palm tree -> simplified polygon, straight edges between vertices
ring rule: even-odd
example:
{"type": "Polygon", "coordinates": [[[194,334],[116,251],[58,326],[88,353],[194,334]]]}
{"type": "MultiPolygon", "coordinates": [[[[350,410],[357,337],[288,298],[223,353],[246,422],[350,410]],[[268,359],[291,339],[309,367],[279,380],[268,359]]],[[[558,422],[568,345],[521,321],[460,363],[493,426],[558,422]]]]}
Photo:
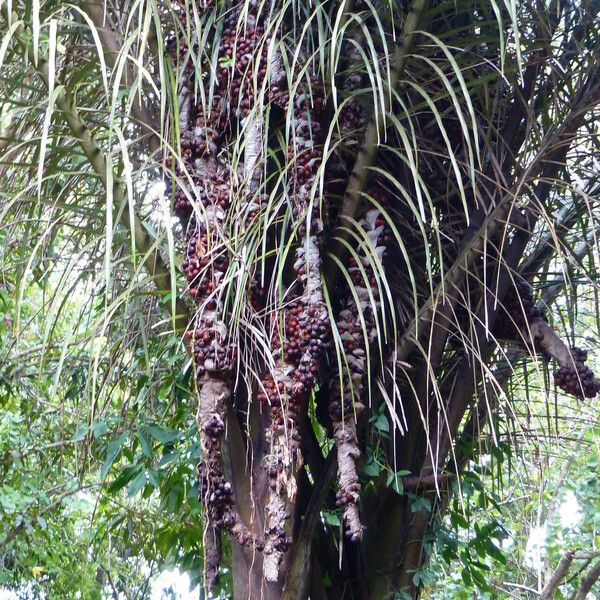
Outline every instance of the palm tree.
{"type": "MultiPolygon", "coordinates": [[[[597,395],[600,383],[586,364],[587,355],[552,317],[552,307],[583,284],[594,284],[598,247],[597,113],[600,95],[598,2],[460,0],[240,2],[95,2],[49,2],[2,5],[2,207],[4,266],[22,304],[26,281],[52,282],[53,295],[46,302],[49,341],[55,336],[66,300],[78,289],[93,287],[82,318],[92,318],[94,335],[114,340],[114,356],[143,347],[157,330],[182,342],[176,351],[189,354],[201,447],[197,486],[204,509],[201,523],[204,585],[211,589],[223,574],[223,545],[236,598],[352,598],[418,597],[428,531],[443,517],[467,463],[476,457],[483,435],[494,437],[494,413],[510,408],[514,367],[526,357],[535,372],[551,361],[556,387],[583,400],[597,395]]],[[[91,417],[101,408],[96,390],[99,356],[89,366],[91,417]]],[[[66,375],[59,362],[54,381],[66,375]]]]}

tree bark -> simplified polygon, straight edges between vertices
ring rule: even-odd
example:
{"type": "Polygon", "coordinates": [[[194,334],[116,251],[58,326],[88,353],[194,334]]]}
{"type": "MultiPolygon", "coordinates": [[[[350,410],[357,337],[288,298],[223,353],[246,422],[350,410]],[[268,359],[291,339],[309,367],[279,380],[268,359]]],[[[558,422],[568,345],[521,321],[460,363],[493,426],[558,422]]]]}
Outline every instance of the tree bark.
{"type": "Polygon", "coordinates": [[[575,551],[569,551],[563,556],[554,572],[549,580],[542,590],[540,596],[540,600],[549,600],[554,597],[554,593],[566,575],[575,556],[575,551]]]}

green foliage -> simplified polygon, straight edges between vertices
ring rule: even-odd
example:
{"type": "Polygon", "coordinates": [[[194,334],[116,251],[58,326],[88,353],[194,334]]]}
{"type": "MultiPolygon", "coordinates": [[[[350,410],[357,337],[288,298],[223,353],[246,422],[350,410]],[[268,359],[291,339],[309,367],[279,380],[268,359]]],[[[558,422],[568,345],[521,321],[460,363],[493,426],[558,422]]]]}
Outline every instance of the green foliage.
{"type": "MultiPolygon", "coordinates": [[[[575,563],[553,597],[569,599],[578,588],[589,564],[589,560],[598,549],[599,511],[598,462],[598,424],[594,406],[582,407],[566,396],[560,396],[559,430],[542,414],[528,413],[529,434],[517,447],[517,456],[513,446],[504,442],[489,447],[490,452],[474,460],[471,471],[465,471],[459,485],[454,483],[455,493],[447,514],[435,528],[431,546],[432,562],[426,569],[431,579],[427,583],[425,597],[438,600],[461,598],[494,598],[528,593],[526,589],[539,591],[540,581],[546,581],[568,551],[576,551],[575,563]],[[537,534],[541,533],[541,547],[530,546],[537,534]],[[591,417],[581,430],[580,421],[584,415],[591,417]]],[[[528,404],[525,398],[514,398],[510,416],[496,418],[497,435],[517,435],[522,424],[515,417],[523,408],[531,410],[541,403],[528,404]]]]}
{"type": "MultiPolygon", "coordinates": [[[[78,328],[77,310],[63,313],[59,330],[55,331],[53,349],[41,348],[39,336],[43,329],[43,291],[33,284],[27,290],[27,303],[22,304],[21,319],[29,325],[10,355],[4,353],[0,400],[0,585],[7,587],[30,585],[52,597],[71,597],[76,590],[86,598],[103,598],[110,588],[129,595],[146,595],[152,578],[159,569],[177,567],[190,574],[194,587],[201,577],[201,511],[194,483],[195,465],[199,456],[199,444],[188,387],[185,357],[173,350],[178,344],[169,336],[154,336],[129,348],[119,361],[98,362],[95,382],[90,380],[89,366],[100,344],[107,348],[106,341],[94,339],[78,328]],[[73,343],[75,329],[80,339],[74,352],[60,356],[61,337],[73,343]],[[56,368],[60,361],[62,386],[55,386],[56,368]],[[28,357],[27,361],[14,358],[19,355],[28,357]]],[[[4,316],[0,341],[5,349],[17,343],[14,337],[15,302],[9,285],[2,290],[4,316]]]]}

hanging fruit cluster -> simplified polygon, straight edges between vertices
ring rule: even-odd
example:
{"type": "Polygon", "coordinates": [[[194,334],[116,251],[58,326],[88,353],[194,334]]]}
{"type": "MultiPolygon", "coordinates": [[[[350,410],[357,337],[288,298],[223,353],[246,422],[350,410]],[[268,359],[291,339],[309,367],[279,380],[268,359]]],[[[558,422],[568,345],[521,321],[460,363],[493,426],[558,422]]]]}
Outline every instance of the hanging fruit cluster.
{"type": "Polygon", "coordinates": [[[361,104],[354,95],[362,86],[362,75],[360,71],[354,70],[361,65],[361,57],[357,47],[365,42],[364,36],[362,32],[355,33],[355,37],[354,44],[349,41],[345,42],[343,48],[346,61],[350,70],[343,80],[342,84],[342,88],[349,97],[344,103],[340,110],[338,122],[341,131],[344,136],[343,143],[346,148],[358,146],[360,139],[359,135],[364,123],[365,117],[363,108],[361,104]]]}
{"type": "MultiPolygon", "coordinates": [[[[180,128],[183,132],[180,139],[181,155],[176,161],[170,156],[165,159],[166,168],[175,176],[166,180],[166,190],[169,197],[174,197],[174,213],[185,224],[191,216],[194,207],[215,204],[226,210],[229,204],[229,195],[228,172],[217,166],[216,159],[218,148],[219,132],[210,125],[210,117],[201,108],[195,107],[194,111],[190,110],[187,114],[192,118],[186,123],[180,123],[180,128]],[[173,190],[173,179],[178,183],[173,190]]],[[[193,89],[193,66],[192,66],[188,85],[193,89]]],[[[213,104],[214,110],[218,110],[219,97],[215,96],[213,104]]]]}
{"type": "MultiPolygon", "coordinates": [[[[259,26],[248,25],[243,32],[236,32],[237,15],[232,15],[226,23],[220,43],[218,63],[208,106],[201,101],[192,105],[190,90],[194,89],[195,68],[190,58],[185,65],[180,96],[181,155],[178,161],[166,160],[166,166],[175,175],[174,212],[187,227],[186,253],[182,266],[188,282],[188,290],[197,307],[197,313],[186,335],[192,347],[199,395],[198,422],[201,435],[202,458],[198,468],[199,492],[201,502],[205,505],[209,524],[216,528],[229,530],[240,544],[263,548],[262,539],[246,528],[234,508],[233,490],[223,473],[221,450],[225,427],[225,417],[230,393],[232,365],[235,359],[235,349],[231,343],[225,321],[225,307],[220,291],[226,281],[230,265],[229,251],[222,237],[232,200],[231,165],[223,161],[231,131],[231,118],[246,116],[251,106],[256,60],[263,61],[258,71],[259,83],[265,76],[266,50],[257,51],[263,32],[259,26]]],[[[179,48],[180,59],[188,54],[186,47],[179,48]]],[[[168,193],[173,192],[170,179],[167,184],[168,193]]]]}
{"type": "Polygon", "coordinates": [[[302,463],[299,447],[299,429],[301,416],[306,414],[308,399],[318,373],[321,357],[329,344],[330,323],[321,288],[321,253],[323,225],[326,209],[317,192],[317,173],[323,161],[323,148],[318,144],[322,126],[315,119],[323,111],[324,99],[316,77],[312,77],[310,83],[300,86],[292,98],[274,88],[274,101],[291,113],[288,152],[289,168],[287,181],[299,242],[293,267],[297,278],[288,291],[295,298],[274,315],[271,344],[275,368],[263,384],[259,399],[269,405],[270,423],[266,436],[271,449],[266,465],[271,491],[267,507],[265,559],[265,577],[269,580],[276,580],[281,557],[290,543],[284,530],[287,517],[286,499],[293,500],[295,493],[295,473],[302,463]]]}
{"type": "Polygon", "coordinates": [[[201,435],[202,458],[198,468],[199,496],[206,509],[209,523],[216,528],[230,530],[240,544],[261,544],[242,523],[234,508],[234,500],[231,486],[223,474],[221,449],[225,428],[225,417],[230,385],[231,371],[235,356],[235,349],[229,339],[227,328],[223,320],[224,308],[219,289],[227,275],[229,267],[229,257],[224,246],[220,242],[218,232],[222,230],[227,202],[219,192],[207,197],[202,207],[203,219],[192,217],[188,229],[187,247],[183,267],[189,286],[189,292],[197,307],[197,314],[185,336],[191,343],[199,393],[198,424],[201,435]]]}
{"type": "Polygon", "coordinates": [[[225,279],[229,266],[229,258],[224,247],[220,248],[210,241],[210,237],[204,223],[194,220],[188,238],[186,257],[183,262],[183,268],[189,284],[188,292],[194,299],[199,309],[199,313],[194,322],[195,328],[186,332],[186,338],[191,341],[195,361],[197,378],[199,379],[208,372],[225,378],[229,377],[235,351],[229,342],[226,327],[220,320],[224,306],[220,300],[218,286],[225,279]],[[207,253],[207,248],[211,248],[211,257],[209,261],[207,253]]]}
{"type": "Polygon", "coordinates": [[[593,371],[585,364],[587,357],[587,351],[574,347],[571,348],[572,366],[563,366],[557,370],[554,376],[556,385],[562,389],[566,393],[571,394],[581,399],[586,398],[592,398],[600,393],[600,379],[595,378],[593,371]]]}
{"type": "Polygon", "coordinates": [[[294,432],[316,378],[320,356],[329,343],[329,328],[328,321],[317,306],[307,305],[301,300],[294,300],[283,311],[281,324],[276,323],[272,339],[272,349],[277,362],[284,366],[284,372],[279,379],[268,377],[257,397],[264,405],[268,405],[274,429],[273,434],[279,434],[288,431],[294,432]]]}
{"type": "MultiPolygon", "coordinates": [[[[200,393],[198,415],[198,423],[201,435],[202,458],[198,467],[199,495],[206,508],[208,519],[212,526],[219,528],[232,528],[236,523],[231,486],[225,479],[222,468],[221,446],[225,428],[225,401],[227,397],[233,352],[228,339],[226,325],[222,322],[223,308],[219,293],[219,284],[223,282],[229,266],[229,256],[219,248],[219,235],[229,203],[230,193],[227,172],[218,166],[216,159],[218,132],[205,126],[201,115],[195,116],[195,111],[190,111],[190,121],[181,138],[181,161],[175,169],[179,181],[190,176],[192,185],[180,186],[175,193],[175,213],[185,222],[189,220],[186,253],[182,266],[188,282],[188,291],[199,309],[186,335],[192,347],[197,383],[200,393]],[[209,397],[205,392],[210,389],[215,397],[209,397]]],[[[219,100],[215,95],[215,110],[219,100]]],[[[240,541],[247,541],[245,534],[240,541]]],[[[193,69],[189,75],[193,79],[193,69]]]]}
{"type": "Polygon", "coordinates": [[[221,60],[221,66],[219,70],[223,83],[228,90],[230,101],[230,110],[236,117],[245,118],[252,108],[253,101],[255,97],[254,78],[255,74],[259,87],[266,80],[268,68],[268,45],[264,42],[264,30],[259,24],[248,25],[240,31],[236,26],[236,20],[230,19],[223,33],[220,52],[221,60]]]}
{"type": "MultiPolygon", "coordinates": [[[[262,42],[265,33],[259,24],[250,25],[253,19],[249,18],[245,28],[240,31],[236,26],[238,15],[232,14],[227,21],[220,41],[219,54],[210,103],[206,105],[200,97],[197,104],[189,110],[189,122],[180,124],[182,134],[180,139],[181,151],[180,161],[173,162],[170,157],[166,159],[166,167],[174,173],[176,180],[184,184],[175,191],[174,213],[185,221],[191,214],[194,206],[204,206],[210,198],[225,210],[229,207],[230,182],[227,168],[207,169],[207,163],[214,162],[220,148],[231,134],[231,118],[236,117],[242,119],[249,114],[255,94],[255,85],[262,86],[267,74],[267,60],[268,46],[262,42]]],[[[186,67],[189,72],[189,81],[184,84],[185,89],[194,90],[194,64],[190,57],[186,67]]],[[[187,50],[182,43],[178,52],[187,56],[187,50]]],[[[170,182],[167,182],[167,192],[171,193],[170,182]]]]}
{"type": "MultiPolygon", "coordinates": [[[[360,266],[355,258],[351,256],[348,271],[360,305],[356,303],[354,295],[349,293],[347,304],[340,313],[336,323],[347,364],[333,374],[330,387],[331,399],[328,409],[333,425],[334,437],[338,453],[338,490],[335,504],[343,510],[343,525],[346,536],[353,542],[362,538],[363,527],[360,521],[358,506],[361,488],[356,468],[356,462],[360,455],[356,431],[357,418],[364,409],[361,399],[367,368],[367,350],[375,338],[377,329],[374,311],[380,307],[380,296],[373,268],[373,254],[384,260],[391,240],[389,232],[379,209],[371,209],[359,223],[369,241],[369,248],[360,248],[357,254],[360,266]]],[[[377,192],[373,195],[382,203],[385,199],[384,192],[377,192]]]]}
{"type": "MultiPolygon", "coordinates": [[[[517,279],[503,301],[501,311],[494,326],[494,333],[498,338],[523,342],[528,334],[527,329],[527,324],[532,322],[537,319],[541,319],[546,320],[545,316],[535,302],[531,286],[525,281],[521,279],[517,279]]],[[[534,340],[534,346],[538,345],[539,340],[534,340]]]]}

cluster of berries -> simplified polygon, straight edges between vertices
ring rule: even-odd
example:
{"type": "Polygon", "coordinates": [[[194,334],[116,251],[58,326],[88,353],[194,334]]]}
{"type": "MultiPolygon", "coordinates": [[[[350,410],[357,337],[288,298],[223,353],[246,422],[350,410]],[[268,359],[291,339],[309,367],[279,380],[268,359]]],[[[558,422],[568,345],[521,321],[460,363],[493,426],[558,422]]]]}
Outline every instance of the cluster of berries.
{"type": "MultiPolygon", "coordinates": [[[[515,286],[507,293],[502,305],[501,313],[497,319],[494,328],[494,334],[500,339],[514,340],[521,342],[526,338],[528,329],[527,324],[539,319],[547,320],[545,316],[535,302],[531,286],[524,280],[519,279],[515,281],[515,286]]],[[[538,339],[533,339],[534,347],[537,347],[542,340],[538,339]]]]}
{"type": "MultiPolygon", "coordinates": [[[[171,157],[165,158],[165,165],[168,170],[175,173],[175,177],[185,185],[176,187],[174,197],[174,212],[184,223],[192,215],[194,202],[199,206],[205,206],[211,202],[226,210],[229,205],[229,179],[226,173],[219,169],[214,168],[208,161],[209,156],[215,157],[218,149],[216,142],[218,138],[213,130],[203,127],[197,126],[183,133],[181,140],[181,160],[174,163],[171,157]]],[[[167,196],[171,197],[173,193],[171,178],[165,182],[167,196]]]]}
{"type": "Polygon", "coordinates": [[[285,553],[290,546],[292,541],[290,537],[286,535],[285,529],[280,526],[272,526],[265,532],[271,541],[270,546],[272,549],[282,553],[285,553]]]}
{"type": "MultiPolygon", "coordinates": [[[[176,68],[180,70],[193,70],[194,66],[192,54],[189,50],[189,46],[180,40],[173,34],[166,39],[166,49],[169,55],[173,58],[176,68]]],[[[194,44],[192,48],[193,53],[197,54],[198,50],[198,45],[194,44]]]]}
{"type": "Polygon", "coordinates": [[[199,485],[199,494],[201,499],[204,504],[212,509],[217,513],[214,520],[218,526],[222,526],[222,520],[227,511],[226,508],[232,504],[233,500],[233,493],[231,484],[223,477],[220,466],[216,469],[210,469],[211,461],[203,461],[198,466],[197,470],[199,485]]]}
{"type": "Polygon", "coordinates": [[[215,448],[210,452],[210,456],[199,463],[197,470],[199,489],[199,498],[206,508],[208,519],[216,528],[229,530],[241,546],[252,546],[259,550],[264,549],[264,538],[255,535],[239,521],[239,517],[234,509],[234,498],[232,486],[224,477],[221,465],[220,454],[221,443],[220,438],[222,434],[217,435],[205,431],[206,436],[205,443],[214,444],[215,448]]]}
{"type": "Polygon", "coordinates": [[[204,223],[193,220],[189,232],[185,258],[182,264],[189,286],[188,290],[201,310],[194,323],[193,327],[186,332],[185,336],[191,343],[194,355],[198,379],[207,372],[225,374],[229,372],[233,359],[233,349],[228,342],[226,328],[215,319],[215,312],[219,306],[218,292],[215,288],[226,275],[229,265],[229,258],[224,248],[220,254],[204,223]],[[209,248],[212,255],[209,259],[209,248]]]}
{"type": "MultiPolygon", "coordinates": [[[[501,338],[522,341],[526,340],[528,325],[536,321],[547,320],[545,316],[535,303],[531,288],[525,281],[518,280],[513,289],[507,296],[503,304],[503,310],[508,318],[498,318],[494,330],[496,335],[501,338]]],[[[579,398],[594,398],[600,391],[600,380],[595,377],[593,371],[585,365],[587,358],[587,352],[577,347],[571,349],[572,364],[562,366],[554,373],[554,379],[557,386],[567,393],[579,398]]],[[[538,348],[544,340],[543,334],[536,332],[533,342],[534,348],[538,348]]]]}
{"type": "Polygon", "coordinates": [[[318,202],[311,202],[311,191],[315,184],[317,172],[323,160],[323,150],[317,143],[321,128],[315,116],[323,111],[324,99],[314,77],[311,85],[301,86],[291,98],[284,92],[279,95],[277,85],[273,86],[273,100],[292,115],[288,156],[289,161],[288,182],[294,217],[300,225],[297,232],[299,240],[294,267],[297,277],[294,285],[302,290],[299,297],[285,307],[273,320],[272,350],[276,365],[275,372],[264,383],[259,399],[269,405],[270,421],[267,438],[272,448],[266,467],[271,491],[269,505],[278,508],[271,511],[265,527],[267,542],[265,553],[271,556],[270,560],[278,563],[290,544],[285,532],[286,514],[282,497],[291,492],[288,483],[301,459],[299,452],[300,441],[299,428],[301,418],[307,411],[307,401],[319,369],[321,356],[329,344],[330,326],[327,310],[323,302],[320,284],[320,251],[323,223],[318,202]]]}
{"type": "Polygon", "coordinates": [[[221,464],[221,456],[222,438],[225,432],[225,426],[222,417],[215,413],[210,416],[201,424],[202,434],[202,459],[197,466],[197,472],[199,491],[199,500],[206,508],[210,521],[218,528],[230,528],[236,523],[236,517],[233,510],[234,498],[231,484],[225,479],[221,464]]]}
{"type": "Polygon", "coordinates": [[[255,81],[260,87],[268,75],[268,46],[264,41],[264,31],[259,24],[241,31],[236,26],[235,22],[231,21],[223,31],[220,52],[221,61],[218,73],[219,85],[226,88],[229,100],[229,107],[232,113],[241,118],[245,118],[252,108],[252,100],[256,96],[255,81]]]}
{"type": "MultiPolygon", "coordinates": [[[[208,107],[201,99],[192,107],[189,126],[181,136],[181,160],[174,164],[170,156],[165,160],[166,168],[174,172],[178,181],[185,182],[190,178],[192,184],[193,194],[180,187],[175,193],[174,204],[175,214],[184,220],[191,215],[194,201],[200,207],[209,202],[220,205],[225,210],[229,204],[229,175],[218,169],[207,169],[207,161],[216,159],[220,144],[229,133],[231,116],[245,117],[251,108],[255,82],[260,86],[267,74],[267,44],[259,45],[264,36],[262,28],[257,25],[240,32],[236,27],[236,16],[232,15],[222,34],[219,51],[219,60],[208,107]]],[[[189,58],[189,81],[187,87],[193,90],[194,66],[189,58]]],[[[179,54],[189,55],[184,43],[178,47],[179,54]]],[[[167,193],[172,193],[170,182],[167,182],[167,193]]]]}
{"type": "Polygon", "coordinates": [[[274,102],[292,113],[290,139],[287,151],[287,157],[290,164],[289,177],[290,189],[295,200],[294,209],[297,216],[303,214],[306,208],[308,196],[316,178],[317,172],[323,160],[323,151],[318,142],[322,129],[321,125],[317,119],[323,111],[325,102],[322,88],[317,79],[313,74],[310,84],[306,83],[298,88],[295,96],[290,100],[287,91],[281,91],[278,84],[274,84],[272,91],[274,102]]]}
{"type": "Polygon", "coordinates": [[[571,394],[579,398],[594,398],[600,391],[600,379],[595,378],[593,371],[585,365],[587,358],[587,352],[579,348],[575,347],[571,349],[571,354],[573,361],[573,366],[564,366],[557,370],[554,376],[556,385],[562,389],[565,393],[571,394]]]}
{"type": "Polygon", "coordinates": [[[344,528],[344,532],[346,536],[350,541],[355,542],[359,540],[362,534],[362,527],[355,528],[350,519],[347,518],[346,511],[350,506],[357,507],[360,499],[361,485],[357,475],[356,475],[351,482],[347,483],[343,488],[339,488],[336,494],[336,498],[335,503],[336,507],[344,510],[344,514],[342,520],[344,528]]]}
{"type": "MultiPolygon", "coordinates": [[[[281,320],[276,319],[272,339],[272,348],[275,360],[282,364],[277,382],[271,377],[264,382],[259,398],[262,402],[270,405],[271,419],[276,428],[291,426],[290,430],[294,429],[318,372],[320,356],[329,343],[330,326],[327,310],[321,302],[314,302],[306,294],[285,306],[281,320]]],[[[320,278],[320,259],[319,248],[322,229],[322,215],[318,214],[318,208],[314,206],[309,225],[311,231],[307,233],[306,212],[309,206],[310,191],[323,158],[323,151],[315,142],[322,128],[313,117],[322,111],[324,103],[314,76],[311,86],[299,87],[293,101],[293,133],[288,150],[288,157],[294,161],[290,168],[290,184],[294,214],[301,222],[299,233],[301,240],[308,236],[308,243],[315,251],[308,257],[303,243],[298,247],[294,266],[298,279],[306,290],[309,276],[320,278]]],[[[278,94],[278,87],[274,86],[275,101],[283,105],[289,99],[278,94]]]]}
{"type": "Polygon", "coordinates": [[[361,104],[355,99],[348,99],[340,110],[339,121],[340,128],[343,132],[348,134],[345,140],[345,146],[355,146],[359,144],[359,136],[355,134],[360,130],[363,124],[363,109],[361,104]]]}
{"type": "MultiPolygon", "coordinates": [[[[215,79],[209,106],[193,103],[191,99],[195,74],[194,66],[189,59],[184,69],[187,77],[181,89],[181,159],[174,164],[170,157],[165,164],[182,184],[175,189],[174,213],[187,225],[187,247],[182,266],[188,282],[188,290],[200,310],[185,337],[191,342],[199,385],[203,386],[213,377],[225,385],[231,369],[234,351],[228,341],[227,329],[219,317],[222,310],[217,288],[229,269],[229,257],[225,248],[219,253],[219,234],[230,204],[230,173],[218,166],[217,157],[221,143],[226,135],[229,118],[227,100],[231,80],[224,64],[220,67],[215,79]],[[201,214],[194,215],[194,206],[202,208],[201,214]]],[[[219,405],[217,398],[213,413],[201,404],[199,412],[205,415],[199,418],[202,437],[202,459],[198,467],[199,497],[206,507],[210,522],[218,528],[230,528],[240,543],[252,543],[252,534],[241,525],[233,507],[233,489],[223,475],[221,449],[224,432],[224,406],[219,405]]],[[[185,47],[171,44],[173,51],[176,47],[180,61],[190,54],[185,47]]],[[[223,39],[224,52],[229,42],[226,34],[223,39]]],[[[167,183],[167,192],[173,193],[170,179],[167,183]]],[[[205,9],[211,4],[205,0],[200,8],[205,9]]]]}
{"type": "Polygon", "coordinates": [[[328,316],[316,305],[308,305],[301,300],[296,300],[284,309],[282,321],[275,329],[272,337],[273,353],[276,358],[283,358],[285,375],[277,378],[269,377],[263,384],[263,389],[258,393],[258,398],[262,403],[270,406],[271,419],[277,433],[285,430],[290,431],[296,428],[303,409],[318,372],[318,363],[321,353],[328,347],[330,330],[328,316]],[[285,422],[284,415],[289,421],[285,422]]]}
{"type": "Polygon", "coordinates": [[[215,272],[219,273],[218,278],[222,279],[228,267],[229,262],[228,257],[224,252],[215,256],[209,257],[208,248],[215,252],[214,244],[211,239],[203,224],[194,221],[188,236],[185,258],[182,262],[182,267],[187,279],[189,287],[189,294],[198,302],[209,302],[207,308],[215,309],[215,299],[209,300],[211,294],[214,290],[216,279],[212,276],[215,272]],[[210,267],[210,273],[206,272],[210,267]]]}

